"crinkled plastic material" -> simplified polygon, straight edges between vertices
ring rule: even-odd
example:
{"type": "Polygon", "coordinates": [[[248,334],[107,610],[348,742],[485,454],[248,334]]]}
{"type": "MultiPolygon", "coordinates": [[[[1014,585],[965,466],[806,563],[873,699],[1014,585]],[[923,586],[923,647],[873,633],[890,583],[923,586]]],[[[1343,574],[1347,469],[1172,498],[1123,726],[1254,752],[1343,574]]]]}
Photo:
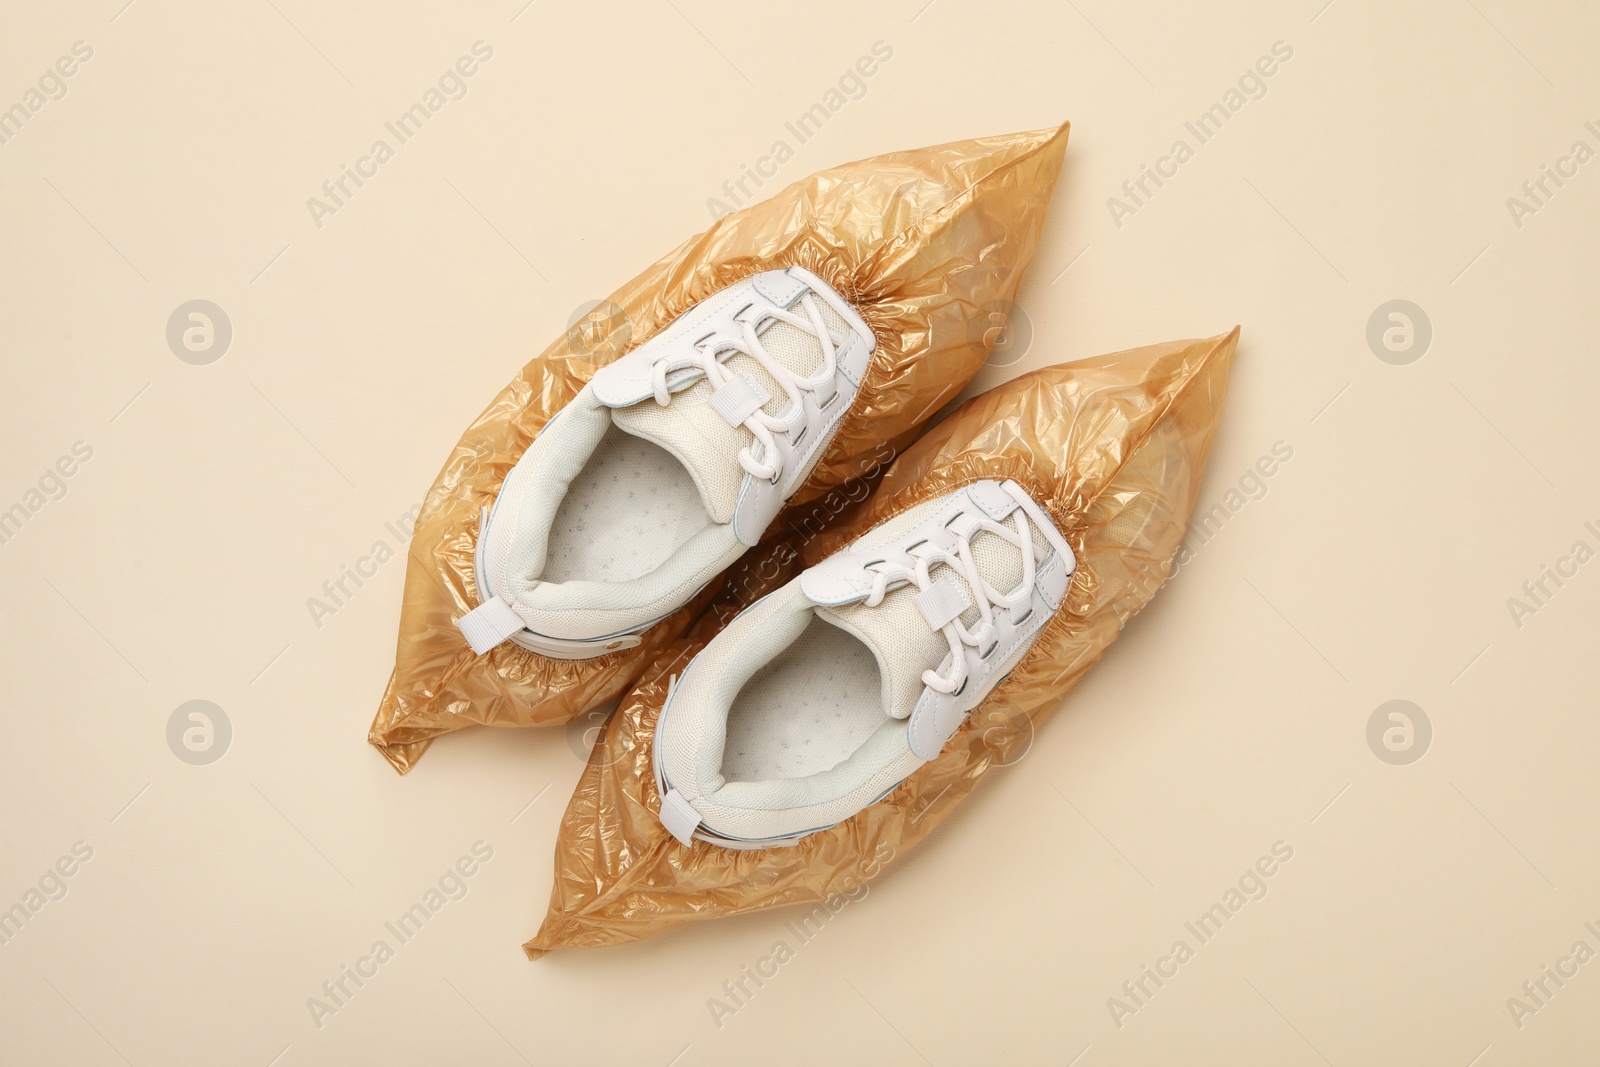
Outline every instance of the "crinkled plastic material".
{"type": "Polygon", "coordinates": [[[961,390],[987,357],[993,313],[1008,312],[1023,271],[1032,258],[1064,153],[1068,127],[977,139],[876,157],[822,171],[719,221],[631,280],[525,367],[466,430],[424,501],[409,556],[394,670],[368,738],[404,774],[437,736],[475,724],[502,726],[561,725],[615,698],[690,625],[719,591],[717,582],[645,634],[639,646],[589,660],[552,660],[508,642],[479,658],[467,646],[453,621],[478,604],[472,565],[481,508],[493,502],[507,474],[545,423],[574,397],[597,369],[647,340],[693,304],[753,273],[799,265],[817,274],[857,306],[879,344],[855,404],[811,474],[768,533],[811,522],[804,510],[843,484],[869,481],[925,421],[961,390]]]}
{"type": "Polygon", "coordinates": [[[524,947],[531,959],[558,948],[602,946],[647,938],[690,922],[789,905],[822,903],[882,874],[944,820],[992,768],[1016,761],[1033,741],[1035,730],[1167,578],[1185,531],[1218,420],[1238,332],[1140,349],[1032,372],[966,403],[894,461],[875,494],[809,542],[799,535],[760,547],[740,561],[716,602],[688,636],[669,647],[619,706],[597,743],[563,818],[556,848],[553,892],[544,926],[524,947]],[[652,734],[672,676],[738,611],[870,529],[915,505],[984,478],[1015,479],[1049,513],[1077,555],[1078,566],[1061,607],[1011,674],[981,703],[943,750],[882,800],[829,830],[812,834],[791,847],[741,852],[698,841],[685,847],[662,827],[652,769],[652,734]]]}

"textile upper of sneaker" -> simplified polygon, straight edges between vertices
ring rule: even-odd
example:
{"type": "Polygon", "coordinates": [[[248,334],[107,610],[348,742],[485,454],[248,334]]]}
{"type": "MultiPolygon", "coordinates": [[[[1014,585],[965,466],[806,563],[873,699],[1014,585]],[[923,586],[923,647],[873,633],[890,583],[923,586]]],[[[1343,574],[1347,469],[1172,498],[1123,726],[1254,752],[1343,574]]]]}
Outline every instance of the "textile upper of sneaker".
{"type": "Polygon", "coordinates": [[[548,656],[584,659],[638,643],[638,633],[676,610],[759,539],[790,494],[804,481],[855,398],[876,343],[870,328],[837,292],[802,267],[759,273],[697,304],[640,347],[605,367],[551,420],[516,464],[480,528],[474,563],[482,604],[457,623],[479,653],[507,639],[548,656]]]}
{"type": "Polygon", "coordinates": [[[658,722],[654,754],[664,824],[683,840],[692,835],[732,847],[771,847],[840,822],[882,797],[924,761],[934,758],[972,710],[1019,661],[1062,601],[1075,564],[1072,551],[1044,511],[1015,483],[984,480],[918,506],[887,522],[742,613],[698,654],[678,680],[658,722]]]}

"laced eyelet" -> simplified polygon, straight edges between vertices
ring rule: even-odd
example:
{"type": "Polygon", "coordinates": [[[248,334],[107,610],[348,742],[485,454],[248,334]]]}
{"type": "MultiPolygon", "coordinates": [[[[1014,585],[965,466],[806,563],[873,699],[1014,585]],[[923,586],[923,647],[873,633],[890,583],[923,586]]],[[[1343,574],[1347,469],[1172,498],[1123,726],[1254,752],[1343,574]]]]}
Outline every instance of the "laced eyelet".
{"type": "MultiPolygon", "coordinates": [[[[745,416],[739,423],[750,433],[766,462],[756,462],[750,446],[739,452],[739,462],[751,476],[760,477],[759,469],[769,465],[774,469],[765,479],[775,488],[782,482],[784,451],[775,451],[774,434],[792,434],[791,447],[799,445],[808,435],[807,414],[817,403],[807,395],[834,383],[837,370],[837,341],[810,294],[803,294],[804,316],[798,315],[792,309],[759,307],[752,299],[732,316],[744,328],[734,336],[710,328],[693,341],[696,356],[678,369],[690,372],[682,380],[688,382],[697,368],[715,389],[739,372],[724,365],[736,354],[743,354],[761,365],[787,396],[788,404],[775,416],[761,407],[740,409],[745,416]],[[760,340],[758,326],[769,321],[783,321],[816,337],[822,350],[822,365],[817,374],[803,378],[767,351],[760,340]]],[[[666,381],[668,361],[664,358],[652,366],[654,393],[658,405],[667,406],[673,397],[666,381]]]]}
{"type": "MultiPolygon", "coordinates": [[[[901,555],[895,564],[876,558],[862,564],[863,571],[871,570],[871,590],[864,604],[871,608],[881,604],[891,583],[908,583],[919,589],[919,600],[936,587],[931,568],[945,565],[955,570],[972,595],[966,605],[977,610],[979,617],[975,628],[962,623],[959,615],[922,611],[930,625],[942,621],[935,629],[949,641],[951,669],[945,676],[931,670],[923,672],[924,684],[951,697],[961,697],[974,673],[969,656],[981,649],[976,658],[987,663],[1005,638],[996,635],[994,610],[1003,609],[1009,613],[1018,609],[1009,602],[1032,588],[1036,571],[1034,545],[1026,516],[1018,511],[1014,531],[991,520],[970,517],[964,509],[941,526],[933,526],[928,536],[918,538],[910,531],[902,540],[912,542],[892,550],[901,555]],[[1018,586],[1009,594],[994,589],[982,576],[972,550],[971,538],[982,532],[997,534],[1020,549],[1022,572],[1018,586]],[[939,544],[944,537],[953,540],[948,546],[939,544]],[[958,525],[960,517],[971,520],[958,525]]],[[[1015,621],[1019,624],[1033,613],[1031,601],[1026,612],[1015,621]]]]}

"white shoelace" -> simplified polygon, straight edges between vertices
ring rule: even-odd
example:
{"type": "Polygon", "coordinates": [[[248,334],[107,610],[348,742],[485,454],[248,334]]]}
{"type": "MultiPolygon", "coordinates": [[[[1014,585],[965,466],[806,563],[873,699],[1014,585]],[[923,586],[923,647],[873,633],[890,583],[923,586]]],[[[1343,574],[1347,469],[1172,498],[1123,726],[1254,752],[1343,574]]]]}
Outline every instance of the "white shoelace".
{"type": "Polygon", "coordinates": [[[655,361],[651,371],[655,402],[664,407],[672,401],[667,382],[668,373],[692,367],[701,371],[713,389],[718,389],[735,376],[718,357],[723,353],[741,353],[755,359],[786,392],[788,404],[775,416],[758,407],[742,421],[762,450],[759,458],[748,445],[737,456],[742,467],[752,475],[777,482],[783,471],[782,455],[777,451],[773,434],[780,432],[798,435],[806,424],[802,390],[813,392],[833,383],[836,370],[836,346],[843,342],[831,333],[811,292],[801,298],[808,317],[803,318],[783,308],[768,308],[743,323],[743,336],[737,338],[719,334],[708,338],[696,347],[694,355],[672,360],[664,357],[655,361]],[[768,354],[757,332],[757,325],[769,319],[781,320],[817,338],[822,348],[823,365],[815,375],[801,378],[768,354]]]}
{"type": "Polygon", "coordinates": [[[980,614],[978,627],[969,631],[960,621],[959,614],[939,630],[949,642],[951,665],[948,676],[931,669],[923,671],[922,680],[927,686],[941,693],[954,693],[964,685],[968,672],[963,646],[977,647],[993,635],[993,605],[1016,609],[1030,600],[1035,579],[1035,561],[1032,534],[1021,507],[1015,511],[1015,530],[986,519],[970,520],[965,533],[959,535],[948,531],[954,546],[944,547],[927,540],[900,555],[901,559],[873,563],[868,567],[873,573],[873,586],[864,605],[875,608],[882,601],[891,584],[908,581],[923,592],[933,585],[932,568],[942,563],[959,572],[980,614]],[[998,535],[1019,549],[1022,556],[1022,579],[1015,589],[1007,592],[994,588],[980,575],[970,542],[979,531],[998,535]]]}

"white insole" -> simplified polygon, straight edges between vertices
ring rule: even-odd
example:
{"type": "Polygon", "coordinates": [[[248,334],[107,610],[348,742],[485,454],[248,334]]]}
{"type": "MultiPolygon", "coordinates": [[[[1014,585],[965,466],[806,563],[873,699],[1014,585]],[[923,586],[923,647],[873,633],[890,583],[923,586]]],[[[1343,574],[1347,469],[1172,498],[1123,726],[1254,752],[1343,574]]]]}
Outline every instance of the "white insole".
{"type": "Polygon", "coordinates": [[[556,514],[550,530],[543,579],[552,582],[579,580],[618,583],[631,581],[653,572],[710,521],[689,471],[666,450],[612,426],[581,473],[573,481],[556,514]]]}
{"type": "Polygon", "coordinates": [[[730,708],[721,773],[728,781],[749,782],[804,777],[831,769],[853,754],[884,723],[879,670],[872,652],[858,639],[820,618],[814,618],[798,639],[757,673],[741,690],[730,708]]]}

